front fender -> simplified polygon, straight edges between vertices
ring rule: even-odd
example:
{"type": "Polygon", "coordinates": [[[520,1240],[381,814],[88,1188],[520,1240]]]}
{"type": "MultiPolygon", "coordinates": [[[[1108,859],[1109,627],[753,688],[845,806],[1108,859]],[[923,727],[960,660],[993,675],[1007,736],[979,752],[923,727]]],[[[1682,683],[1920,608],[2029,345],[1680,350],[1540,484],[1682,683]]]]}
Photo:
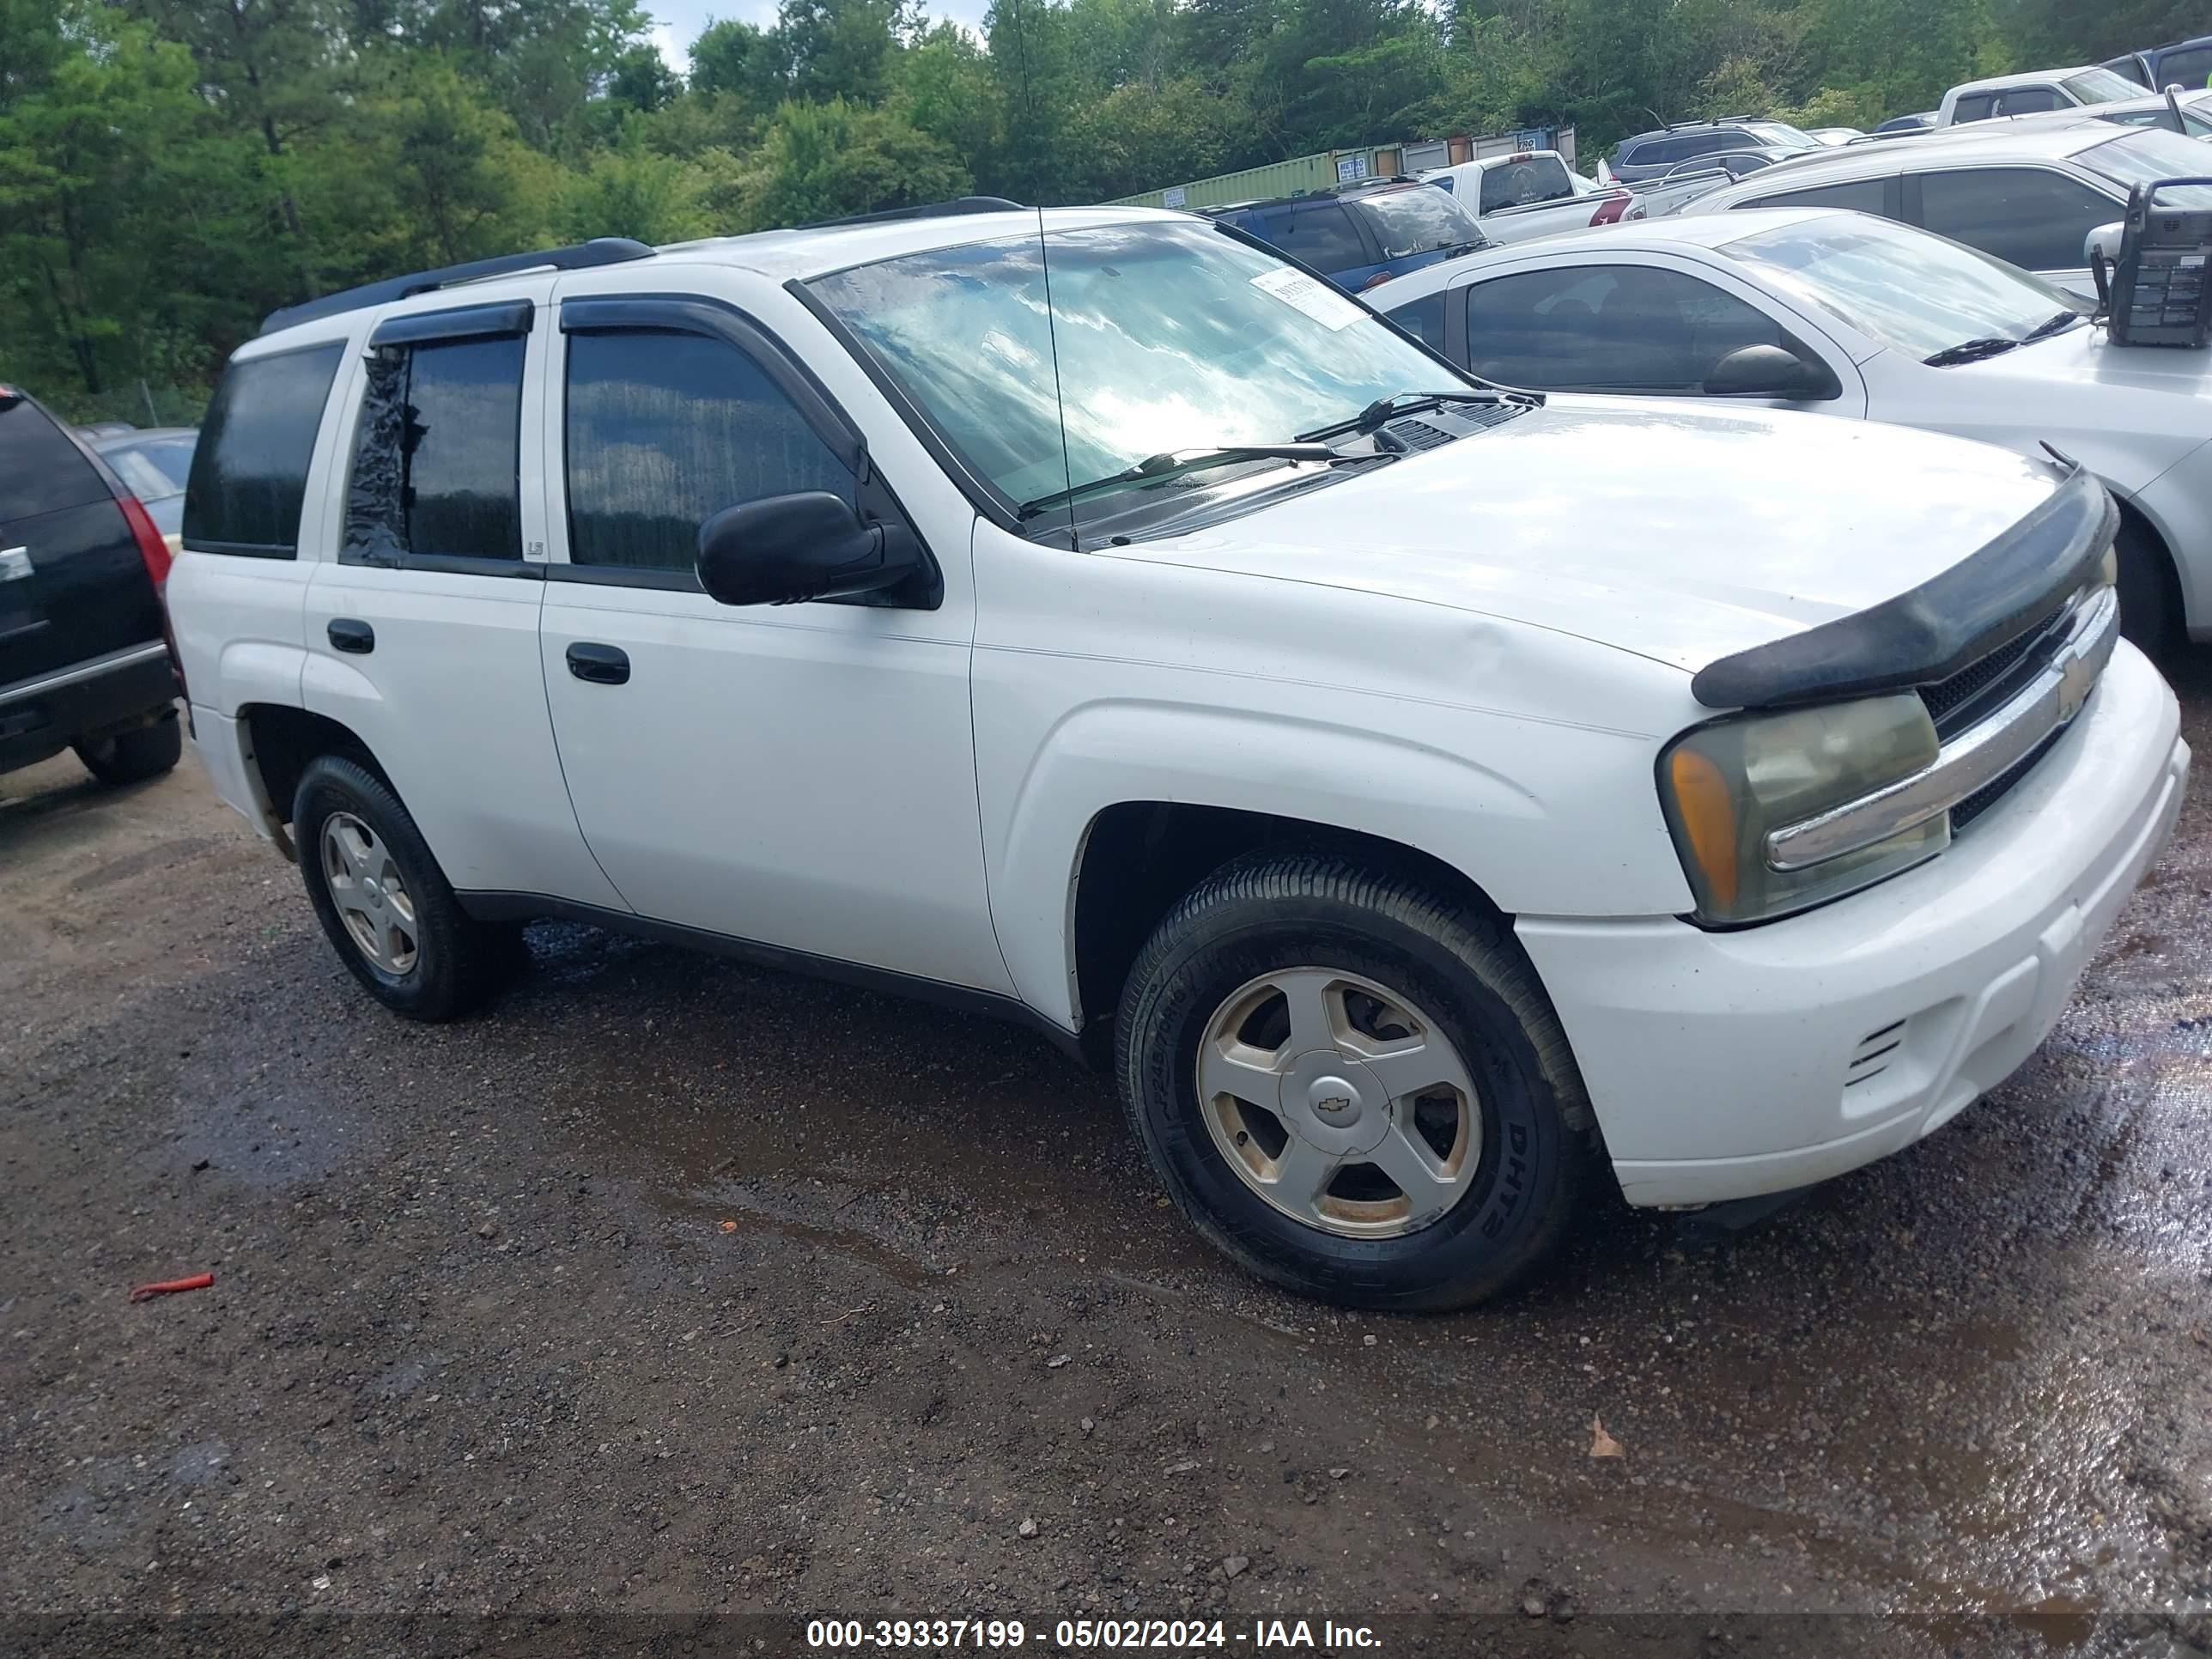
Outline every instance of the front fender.
{"type": "Polygon", "coordinates": [[[1462,708],[1396,705],[1387,716],[1396,727],[1158,697],[1103,696],[1066,708],[1040,732],[1017,769],[989,739],[979,696],[979,751],[984,788],[986,855],[994,921],[1016,989],[1030,1006],[1072,1030],[1079,1022],[1073,912],[1085,838],[1101,813],[1122,803],[1152,801],[1248,811],[1372,836],[1421,851],[1463,872],[1510,914],[1605,915],[1680,914],[1692,903],[1657,809],[1652,772],[1655,738],[1617,731],[1526,722],[1462,708]],[[1455,726],[1460,739],[1449,749],[1438,739],[1455,726]]]}

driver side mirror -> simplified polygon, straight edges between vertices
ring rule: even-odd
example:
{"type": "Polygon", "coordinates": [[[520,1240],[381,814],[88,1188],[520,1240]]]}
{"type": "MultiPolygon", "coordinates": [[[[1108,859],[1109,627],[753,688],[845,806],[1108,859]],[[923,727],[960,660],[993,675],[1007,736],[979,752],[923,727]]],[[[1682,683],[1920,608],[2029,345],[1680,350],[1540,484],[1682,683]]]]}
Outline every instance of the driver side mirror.
{"type": "Polygon", "coordinates": [[[708,595],[728,605],[777,605],[850,597],[889,589],[929,568],[917,538],[902,526],[863,523],[853,505],[827,491],[808,491],[769,497],[725,509],[706,520],[699,529],[696,572],[708,595]]]}
{"type": "Polygon", "coordinates": [[[2123,243],[2124,227],[2120,222],[2095,227],[2084,239],[2084,264],[2093,267],[2100,262],[2109,264],[2118,261],[2123,243]]]}
{"type": "Polygon", "coordinates": [[[1765,397],[1798,400],[1823,399],[1839,395],[1840,388],[1831,372],[1782,346],[1759,344],[1739,349],[1723,356],[1706,374],[1700,391],[1706,396],[1750,398],[1765,397]]]}

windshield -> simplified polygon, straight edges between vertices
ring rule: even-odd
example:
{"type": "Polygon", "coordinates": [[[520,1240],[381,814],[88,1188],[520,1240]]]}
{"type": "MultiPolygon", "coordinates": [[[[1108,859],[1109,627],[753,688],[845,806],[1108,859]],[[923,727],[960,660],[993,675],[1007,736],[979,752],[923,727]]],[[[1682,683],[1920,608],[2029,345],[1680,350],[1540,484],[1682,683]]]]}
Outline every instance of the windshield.
{"type": "MultiPolygon", "coordinates": [[[[2162,100],[2157,106],[2106,113],[2100,118],[2115,125],[2145,128],[2156,127],[2169,118],[2169,112],[2162,100]]],[[[2212,135],[2212,119],[2201,113],[2197,106],[2185,104],[2181,106],[2182,120],[2188,137],[2201,139],[2212,135]]]]}
{"type": "Polygon", "coordinates": [[[1036,235],[935,250],[866,264],[814,280],[811,289],[890,374],[969,467],[1010,502],[1021,503],[1114,474],[1159,453],[1280,441],[1357,416],[1374,401],[1406,390],[1457,389],[1468,384],[1338,290],[1214,228],[1188,222],[1152,222],[1051,233],[1044,261],[1036,235]]]}
{"type": "MultiPolygon", "coordinates": [[[[2075,155],[2076,162],[2128,190],[2168,178],[2212,176],[2212,159],[2199,141],[2163,130],[2134,130],[2075,155]]],[[[2159,192],[2160,204],[2198,209],[2212,208],[2212,186],[2195,185],[2159,192]]],[[[2112,213],[2115,222],[2122,216],[2122,209],[2116,204],[2112,213]]]]}
{"type": "Polygon", "coordinates": [[[2138,84],[2106,69],[2098,68],[2065,77],[2060,84],[2081,104],[2098,104],[2141,97],[2142,89],[2138,84]]]}
{"type": "Polygon", "coordinates": [[[1868,337],[1919,360],[1972,339],[2021,338],[2079,303],[2034,276],[1998,260],[1928,233],[1861,215],[1802,222],[1748,235],[1726,245],[1722,252],[1764,274],[1785,292],[1830,313],[1868,337]]]}
{"type": "Polygon", "coordinates": [[[1358,198],[1346,204],[1367,216],[1387,260],[1444,248],[1484,245],[1486,240],[1473,216],[1450,193],[1427,184],[1358,198]]]}
{"type": "Polygon", "coordinates": [[[1773,120],[1759,120],[1742,124],[1745,128],[1774,147],[1796,151],[1819,149],[1825,147],[1809,134],[1789,124],[1773,120]]]}

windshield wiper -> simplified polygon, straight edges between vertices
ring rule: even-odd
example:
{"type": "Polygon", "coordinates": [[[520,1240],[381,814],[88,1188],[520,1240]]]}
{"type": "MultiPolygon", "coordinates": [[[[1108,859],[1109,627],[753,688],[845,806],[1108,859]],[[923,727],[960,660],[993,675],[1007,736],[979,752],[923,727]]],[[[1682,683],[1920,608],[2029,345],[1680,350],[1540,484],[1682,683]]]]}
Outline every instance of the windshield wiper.
{"type": "Polygon", "coordinates": [[[1354,417],[1299,435],[1305,440],[1320,440],[1354,432],[1368,433],[1375,431],[1395,416],[1456,402],[1494,404],[1508,401],[1506,395],[1495,391],[1462,391],[1402,392],[1374,401],[1354,417]]]}
{"type": "Polygon", "coordinates": [[[2022,343],[2031,343],[2056,335],[2085,320],[2079,312],[2069,309],[2054,314],[2022,337],[2022,343]]]}
{"type": "Polygon", "coordinates": [[[2014,349],[2022,343],[2020,339],[2008,337],[1984,337],[1967,340],[1940,350],[1923,360],[1927,366],[1946,367],[1983,360],[2014,349]]]}
{"type": "Polygon", "coordinates": [[[1019,504],[1017,516],[1024,520],[1092,493],[1132,483],[1158,481],[1211,466],[1249,459],[1270,459],[1328,462],[1367,457],[1346,457],[1323,443],[1303,441],[1291,443],[1226,447],[1206,450],[1164,452],[1146,457],[1121,471],[1019,504]]]}

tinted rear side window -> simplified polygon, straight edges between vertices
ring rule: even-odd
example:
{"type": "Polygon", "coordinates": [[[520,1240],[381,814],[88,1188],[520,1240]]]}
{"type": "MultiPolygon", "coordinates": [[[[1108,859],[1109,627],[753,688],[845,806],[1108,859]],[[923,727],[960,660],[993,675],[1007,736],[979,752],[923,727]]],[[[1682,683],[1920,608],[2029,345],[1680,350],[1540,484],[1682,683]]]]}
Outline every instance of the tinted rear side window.
{"type": "Polygon", "coordinates": [[[2208,76],[2212,76],[2212,46],[2191,47],[2161,55],[2159,64],[2158,75],[2161,87],[2178,84],[2187,89],[2197,89],[2208,84],[2208,76]]]}
{"type": "Polygon", "coordinates": [[[1331,204],[1296,210],[1285,222],[1279,219],[1270,225],[1269,238],[1290,254],[1325,274],[1370,263],[1370,258],[1348,213],[1342,205],[1331,204]]]}
{"type": "Polygon", "coordinates": [[[1445,294],[1440,291],[1392,309],[1387,313],[1392,321],[1432,348],[1440,351],[1443,349],[1445,335],[1445,294]]]}
{"type": "Polygon", "coordinates": [[[1742,206],[1821,208],[1850,210],[1881,215],[1885,213],[1888,180],[1881,177],[1772,194],[1736,205],[1742,206]]]}
{"type": "Polygon", "coordinates": [[[307,475],[327,398],[344,347],[333,343],[231,365],[216,392],[203,426],[185,492],[183,538],[198,550],[287,558],[295,556],[307,475]]]}
{"type": "Polygon", "coordinates": [[[72,441],[39,409],[26,400],[0,410],[0,521],[19,520],[108,498],[108,489],[100,477],[72,441]]]}
{"type": "Polygon", "coordinates": [[[2120,216],[2121,207],[2087,186],[2051,171],[2024,168],[1990,168],[1929,173],[1922,179],[1922,219],[1924,228],[2029,270],[2067,270],[2082,266],[2084,242],[2088,231],[2120,216]]]}
{"type": "Polygon", "coordinates": [[[1960,97],[1954,106],[1953,121],[1955,125],[1990,118],[1994,103],[1994,94],[1978,94],[1960,97]]]}
{"type": "Polygon", "coordinates": [[[349,493],[345,556],[374,560],[398,556],[507,560],[520,559],[518,471],[520,415],[525,341],[521,336],[503,336],[386,349],[371,364],[349,493]]]}

